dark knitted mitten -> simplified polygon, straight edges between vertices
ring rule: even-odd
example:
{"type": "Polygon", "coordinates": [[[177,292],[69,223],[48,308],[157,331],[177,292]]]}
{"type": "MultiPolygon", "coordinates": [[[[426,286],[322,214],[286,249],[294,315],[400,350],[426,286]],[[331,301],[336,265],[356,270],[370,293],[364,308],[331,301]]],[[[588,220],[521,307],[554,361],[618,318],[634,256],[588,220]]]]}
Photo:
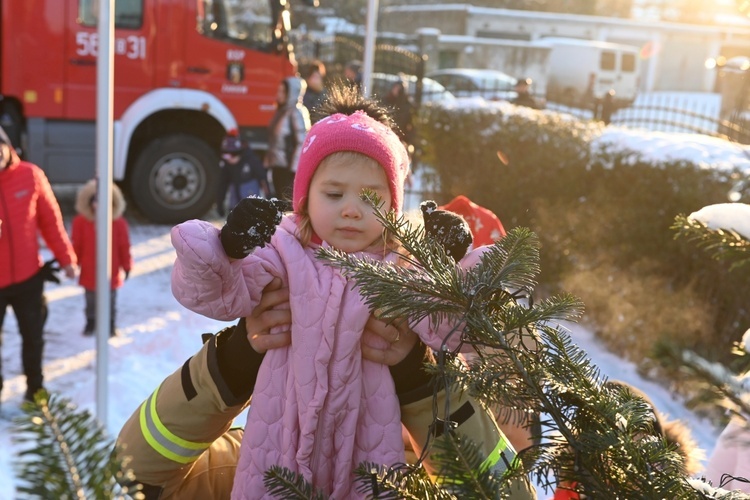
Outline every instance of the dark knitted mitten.
{"type": "Polygon", "coordinates": [[[227,255],[232,258],[239,259],[246,257],[256,247],[262,247],[269,242],[282,218],[282,214],[291,208],[288,202],[276,199],[267,199],[256,197],[248,197],[243,199],[230,211],[226,223],[221,230],[221,243],[227,255]]]}
{"type": "Polygon", "coordinates": [[[433,239],[439,243],[444,249],[447,255],[451,256],[456,261],[462,260],[473,240],[473,237],[469,226],[465,220],[459,215],[453,212],[438,209],[437,204],[433,201],[425,201],[420,204],[420,208],[423,214],[425,231],[428,237],[433,239]]]}
{"type": "Polygon", "coordinates": [[[43,266],[40,271],[42,277],[44,281],[54,282],[55,283],[60,284],[61,282],[59,278],[55,273],[60,271],[60,267],[56,265],[58,260],[54,259],[46,262],[43,266]]]}

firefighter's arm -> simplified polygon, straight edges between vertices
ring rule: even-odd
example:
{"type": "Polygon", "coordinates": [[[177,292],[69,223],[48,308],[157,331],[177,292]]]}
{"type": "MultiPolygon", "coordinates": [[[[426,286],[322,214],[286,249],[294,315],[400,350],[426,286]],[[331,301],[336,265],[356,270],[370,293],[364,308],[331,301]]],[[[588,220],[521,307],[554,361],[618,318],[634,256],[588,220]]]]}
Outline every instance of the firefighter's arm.
{"type": "Polygon", "coordinates": [[[241,431],[228,431],[235,417],[247,406],[263,356],[255,352],[247,341],[244,319],[235,327],[231,327],[209,337],[199,352],[185,362],[183,366],[165,379],[160,385],[126,422],[117,439],[118,458],[127,460],[127,465],[133,472],[137,481],[160,494],[159,498],[184,498],[189,494],[191,498],[229,498],[241,440],[241,431]]]}
{"type": "MultiPolygon", "coordinates": [[[[517,457],[512,445],[499,427],[492,413],[466,392],[453,389],[449,391],[441,390],[435,395],[431,378],[423,368],[413,372],[414,365],[421,367],[423,362],[431,362],[430,352],[420,342],[404,361],[391,369],[400,403],[402,423],[408,432],[413,449],[419,455],[430,440],[444,439],[446,432],[452,432],[445,426],[455,426],[452,431],[469,439],[478,446],[484,460],[481,467],[495,470],[502,473],[510,468],[517,457]],[[435,407],[438,411],[436,423],[433,412],[435,407]],[[399,370],[410,370],[409,375],[399,370]],[[444,414],[447,406],[449,414],[444,414]]],[[[513,499],[536,499],[535,489],[525,478],[509,481],[507,495],[513,499]]],[[[428,472],[433,475],[436,471],[434,461],[428,451],[424,464],[428,472]]]]}

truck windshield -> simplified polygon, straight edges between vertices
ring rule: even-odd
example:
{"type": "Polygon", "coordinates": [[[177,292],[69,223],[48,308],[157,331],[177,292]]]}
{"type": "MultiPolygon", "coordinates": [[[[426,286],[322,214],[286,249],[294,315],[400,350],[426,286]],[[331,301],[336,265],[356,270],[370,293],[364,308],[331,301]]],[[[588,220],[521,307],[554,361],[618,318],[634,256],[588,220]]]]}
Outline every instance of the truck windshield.
{"type": "Polygon", "coordinates": [[[199,30],[206,36],[234,42],[238,44],[260,50],[270,50],[272,46],[273,27],[277,24],[273,20],[276,9],[272,9],[272,3],[278,3],[278,0],[201,0],[201,8],[199,12],[199,30]]]}

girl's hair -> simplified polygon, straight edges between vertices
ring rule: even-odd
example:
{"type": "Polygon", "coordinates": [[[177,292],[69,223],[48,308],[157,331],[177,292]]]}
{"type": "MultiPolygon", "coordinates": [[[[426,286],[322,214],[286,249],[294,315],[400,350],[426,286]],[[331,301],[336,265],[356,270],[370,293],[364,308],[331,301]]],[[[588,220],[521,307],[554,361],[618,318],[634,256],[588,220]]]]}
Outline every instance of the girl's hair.
{"type": "Polygon", "coordinates": [[[363,97],[357,89],[344,85],[336,85],[329,88],[325,98],[321,105],[316,108],[313,117],[316,122],[328,116],[338,114],[351,115],[358,111],[362,111],[370,117],[396,131],[396,126],[389,110],[374,99],[363,97]]]}
{"type": "MultiPolygon", "coordinates": [[[[360,153],[349,151],[340,151],[327,156],[320,164],[319,168],[332,164],[337,164],[350,165],[356,162],[360,165],[366,166],[372,168],[382,168],[378,162],[371,158],[360,153]]],[[[309,196],[305,200],[297,214],[298,238],[303,246],[307,246],[310,242],[314,233],[308,209],[308,204],[309,196]]],[[[391,251],[395,251],[399,249],[399,243],[393,234],[384,228],[383,233],[384,252],[391,251]]]]}

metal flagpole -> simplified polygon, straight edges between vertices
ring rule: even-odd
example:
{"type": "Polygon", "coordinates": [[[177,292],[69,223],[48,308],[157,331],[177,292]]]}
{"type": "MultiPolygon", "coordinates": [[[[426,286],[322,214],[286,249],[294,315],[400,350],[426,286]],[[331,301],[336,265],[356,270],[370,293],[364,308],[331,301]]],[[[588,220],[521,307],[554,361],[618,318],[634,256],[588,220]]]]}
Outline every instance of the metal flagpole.
{"type": "Polygon", "coordinates": [[[106,427],[108,416],[108,350],[110,333],[111,255],[111,229],[112,207],[111,196],[113,147],[112,149],[113,126],[113,83],[114,67],[113,58],[114,20],[113,16],[115,0],[94,0],[99,2],[97,75],[96,98],[96,143],[97,201],[95,225],[97,238],[96,247],[96,328],[97,334],[96,377],[96,408],[98,420],[106,427]]]}
{"type": "Polygon", "coordinates": [[[363,63],[362,81],[364,96],[368,97],[371,95],[372,81],[372,77],[374,65],[374,49],[377,32],[377,20],[378,16],[379,0],[368,0],[366,20],[366,26],[363,63]]]}

